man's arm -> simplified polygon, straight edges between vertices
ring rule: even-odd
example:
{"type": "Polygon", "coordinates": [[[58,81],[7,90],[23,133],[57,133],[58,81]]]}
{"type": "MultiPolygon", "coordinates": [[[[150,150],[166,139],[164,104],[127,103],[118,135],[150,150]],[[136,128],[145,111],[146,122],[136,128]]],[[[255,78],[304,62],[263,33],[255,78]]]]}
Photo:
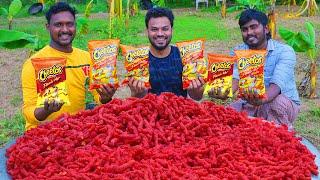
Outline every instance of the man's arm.
{"type": "Polygon", "coordinates": [[[139,80],[135,80],[134,78],[130,78],[129,81],[128,85],[131,91],[131,96],[133,97],[142,98],[146,95],[148,91],[145,87],[143,82],[139,80]]]}
{"type": "Polygon", "coordinates": [[[106,104],[108,102],[112,100],[112,98],[116,91],[116,88],[108,86],[109,85],[103,85],[101,88],[97,89],[97,91],[100,97],[99,98],[99,99],[102,104],[106,104]]]}
{"type": "Polygon", "coordinates": [[[288,82],[290,82],[295,81],[294,70],[296,62],[296,56],[294,51],[291,47],[287,46],[286,46],[281,49],[283,49],[280,55],[274,70],[273,72],[273,76],[271,78],[270,83],[276,84],[280,89],[280,92],[286,92],[288,88],[294,88],[292,87],[288,87],[288,82]]]}
{"type": "Polygon", "coordinates": [[[261,99],[259,95],[255,89],[249,89],[249,91],[248,93],[244,93],[242,99],[246,100],[249,104],[256,106],[261,106],[259,105],[265,104],[270,102],[279,95],[281,91],[278,85],[274,84],[270,84],[269,88],[266,91],[266,97],[262,99],[261,99]]]}
{"type": "Polygon", "coordinates": [[[275,99],[281,92],[280,87],[277,85],[272,83],[271,85],[270,83],[270,85],[266,92],[266,98],[264,103],[268,103],[275,99]]]}
{"type": "Polygon", "coordinates": [[[192,80],[190,86],[187,91],[188,91],[188,93],[190,97],[191,98],[198,101],[202,99],[204,90],[204,85],[205,83],[203,79],[201,78],[197,78],[199,79],[192,80]]]}
{"type": "Polygon", "coordinates": [[[238,90],[239,86],[239,81],[240,80],[233,78],[232,83],[232,91],[234,95],[238,90]]]}
{"type": "Polygon", "coordinates": [[[32,65],[30,60],[27,60],[24,64],[22,69],[21,78],[22,88],[23,100],[23,104],[22,111],[24,118],[26,121],[26,128],[36,127],[35,126],[40,123],[39,122],[37,118],[35,117],[35,113],[37,98],[37,93],[35,75],[35,71],[32,65]]]}
{"type": "Polygon", "coordinates": [[[23,66],[21,76],[22,87],[23,97],[23,107],[22,109],[25,120],[30,124],[38,124],[40,120],[41,121],[45,120],[48,116],[52,114],[52,113],[60,110],[63,104],[56,102],[50,102],[46,101],[44,104],[44,107],[38,108],[36,108],[37,96],[37,90],[36,85],[35,72],[30,60],[27,60],[25,64],[23,66]]]}
{"type": "Polygon", "coordinates": [[[282,48],[282,51],[277,62],[275,67],[273,71],[273,75],[270,81],[270,85],[268,89],[266,91],[266,98],[262,100],[257,98],[253,98],[249,96],[255,96],[254,93],[249,94],[244,98],[251,104],[255,105],[259,105],[271,102],[271,101],[288,88],[287,86],[288,82],[293,81],[294,81],[294,69],[296,61],[296,56],[292,48],[288,46],[282,48]]]}
{"type": "Polygon", "coordinates": [[[35,118],[39,121],[43,121],[49,116],[53,113],[59,111],[63,105],[63,103],[60,103],[55,101],[51,102],[45,101],[44,103],[44,107],[38,108],[35,109],[34,114],[35,118]]]}

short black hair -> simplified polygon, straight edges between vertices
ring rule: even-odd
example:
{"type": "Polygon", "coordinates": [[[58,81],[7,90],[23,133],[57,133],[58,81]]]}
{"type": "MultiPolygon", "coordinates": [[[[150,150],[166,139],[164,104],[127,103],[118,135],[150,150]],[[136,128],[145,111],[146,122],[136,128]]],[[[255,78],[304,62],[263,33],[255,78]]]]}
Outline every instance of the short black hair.
{"type": "Polygon", "coordinates": [[[162,8],[156,7],[158,8],[153,8],[149,9],[147,13],[146,12],[145,20],[145,24],[148,29],[148,24],[151,18],[166,17],[169,19],[171,27],[173,27],[174,16],[171,10],[166,8],[162,8]]]}
{"type": "MultiPolygon", "coordinates": [[[[268,25],[268,18],[266,14],[262,12],[255,9],[251,9],[249,8],[245,10],[241,13],[239,20],[239,24],[240,28],[247,23],[252,20],[256,20],[257,21],[265,27],[268,25]]],[[[267,39],[269,39],[271,38],[271,34],[270,31],[267,35],[267,39]]]]}
{"type": "Polygon", "coordinates": [[[75,20],[75,15],[77,12],[75,8],[71,7],[68,3],[63,2],[59,2],[57,3],[50,7],[50,8],[46,14],[47,23],[51,23],[50,22],[52,15],[62,12],[67,11],[71,13],[73,16],[75,20]]]}

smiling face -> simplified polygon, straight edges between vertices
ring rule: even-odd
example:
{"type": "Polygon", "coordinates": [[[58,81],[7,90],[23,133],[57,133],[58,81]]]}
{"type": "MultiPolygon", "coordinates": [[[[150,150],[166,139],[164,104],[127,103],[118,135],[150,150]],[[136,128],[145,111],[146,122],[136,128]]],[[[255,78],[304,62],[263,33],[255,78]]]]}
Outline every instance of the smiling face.
{"type": "Polygon", "coordinates": [[[267,44],[267,34],[269,31],[267,27],[265,26],[264,26],[256,20],[253,19],[244,25],[240,28],[241,30],[243,41],[248,45],[250,49],[265,49],[267,44]]]}
{"type": "Polygon", "coordinates": [[[147,32],[149,40],[151,44],[155,49],[160,51],[165,49],[166,48],[167,48],[171,41],[172,35],[172,28],[170,22],[170,20],[166,17],[159,17],[155,18],[151,18],[148,23],[148,25],[147,32]]]}
{"type": "Polygon", "coordinates": [[[60,49],[67,49],[72,47],[72,42],[74,38],[76,33],[75,20],[73,16],[70,12],[66,11],[63,11],[58,13],[51,16],[50,23],[46,25],[48,31],[49,31],[51,39],[50,45],[55,48],[60,49]]]}

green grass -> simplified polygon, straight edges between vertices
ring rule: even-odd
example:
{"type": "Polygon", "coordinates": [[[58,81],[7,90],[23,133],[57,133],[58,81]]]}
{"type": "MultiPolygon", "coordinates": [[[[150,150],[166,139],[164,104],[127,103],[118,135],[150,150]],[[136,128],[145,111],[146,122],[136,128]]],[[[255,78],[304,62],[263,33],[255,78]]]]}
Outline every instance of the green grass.
{"type": "Polygon", "coordinates": [[[13,106],[20,106],[22,101],[22,97],[20,95],[16,95],[12,97],[10,101],[10,104],[13,106]]]}
{"type": "Polygon", "coordinates": [[[0,115],[5,115],[5,109],[1,108],[0,109],[0,115]]]}
{"type": "Polygon", "coordinates": [[[301,112],[298,116],[298,117],[294,125],[295,127],[295,129],[298,133],[299,134],[305,137],[310,140],[314,140],[313,141],[318,148],[319,150],[320,146],[320,126],[319,128],[320,120],[320,107],[317,107],[316,104],[308,102],[306,102],[308,106],[310,109],[309,110],[305,112],[301,112]]]}
{"type": "MultiPolygon", "coordinates": [[[[181,15],[176,17],[174,25],[174,31],[172,43],[184,40],[189,40],[197,38],[204,38],[207,40],[228,40],[229,34],[228,30],[224,28],[222,24],[219,20],[211,18],[195,15],[181,15]]],[[[130,17],[129,25],[126,29],[124,19],[114,21],[113,38],[120,38],[122,44],[135,45],[148,44],[149,42],[146,36],[145,31],[144,15],[141,14],[134,17],[130,17]]],[[[89,33],[85,35],[78,34],[75,39],[73,45],[76,47],[83,49],[87,49],[87,44],[89,40],[106,39],[109,37],[109,25],[108,18],[102,18],[90,19],[89,24],[89,33]]],[[[45,26],[46,21],[44,17],[37,17],[39,18],[27,19],[28,23],[23,23],[22,19],[16,19],[13,25],[13,30],[22,31],[27,33],[36,35],[48,44],[50,38],[45,26]]],[[[0,28],[7,28],[7,23],[4,18],[0,18],[0,28]]]]}
{"type": "Polygon", "coordinates": [[[10,119],[4,119],[0,120],[0,147],[10,140],[23,134],[25,126],[24,118],[23,117],[20,111],[19,111],[10,119]]]}
{"type": "Polygon", "coordinates": [[[190,15],[191,16],[178,16],[176,19],[174,26],[174,31],[173,40],[174,42],[184,40],[188,40],[198,38],[204,38],[207,40],[221,40],[225,41],[229,40],[229,33],[227,29],[223,27],[223,26],[219,20],[212,18],[190,15]]]}

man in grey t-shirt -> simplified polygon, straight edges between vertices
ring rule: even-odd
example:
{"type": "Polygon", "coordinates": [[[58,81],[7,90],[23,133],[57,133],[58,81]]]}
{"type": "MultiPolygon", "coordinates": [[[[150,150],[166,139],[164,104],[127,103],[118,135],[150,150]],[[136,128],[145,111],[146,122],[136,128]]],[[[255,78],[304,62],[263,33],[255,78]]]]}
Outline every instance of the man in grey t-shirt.
{"type": "MultiPolygon", "coordinates": [[[[247,9],[241,13],[239,23],[244,43],[236,47],[232,50],[231,55],[234,55],[234,50],[243,50],[247,49],[258,50],[267,50],[266,60],[264,64],[264,78],[266,89],[266,99],[260,99],[255,89],[250,89],[249,92],[245,93],[241,99],[229,105],[239,111],[246,111],[249,116],[257,117],[261,117],[269,121],[273,121],[279,124],[286,124],[290,130],[293,128],[293,123],[298,114],[300,102],[295,81],[294,69],[296,62],[296,57],[295,53],[291,47],[281,43],[272,39],[267,26],[268,20],[267,16],[263,13],[252,9],[247,9]]],[[[233,83],[232,88],[234,93],[238,90],[239,84],[239,74],[237,64],[235,64],[233,74],[233,83]]],[[[223,99],[227,99],[227,94],[222,94],[219,89],[213,89],[209,92],[209,96],[213,98],[223,99]]]]}

